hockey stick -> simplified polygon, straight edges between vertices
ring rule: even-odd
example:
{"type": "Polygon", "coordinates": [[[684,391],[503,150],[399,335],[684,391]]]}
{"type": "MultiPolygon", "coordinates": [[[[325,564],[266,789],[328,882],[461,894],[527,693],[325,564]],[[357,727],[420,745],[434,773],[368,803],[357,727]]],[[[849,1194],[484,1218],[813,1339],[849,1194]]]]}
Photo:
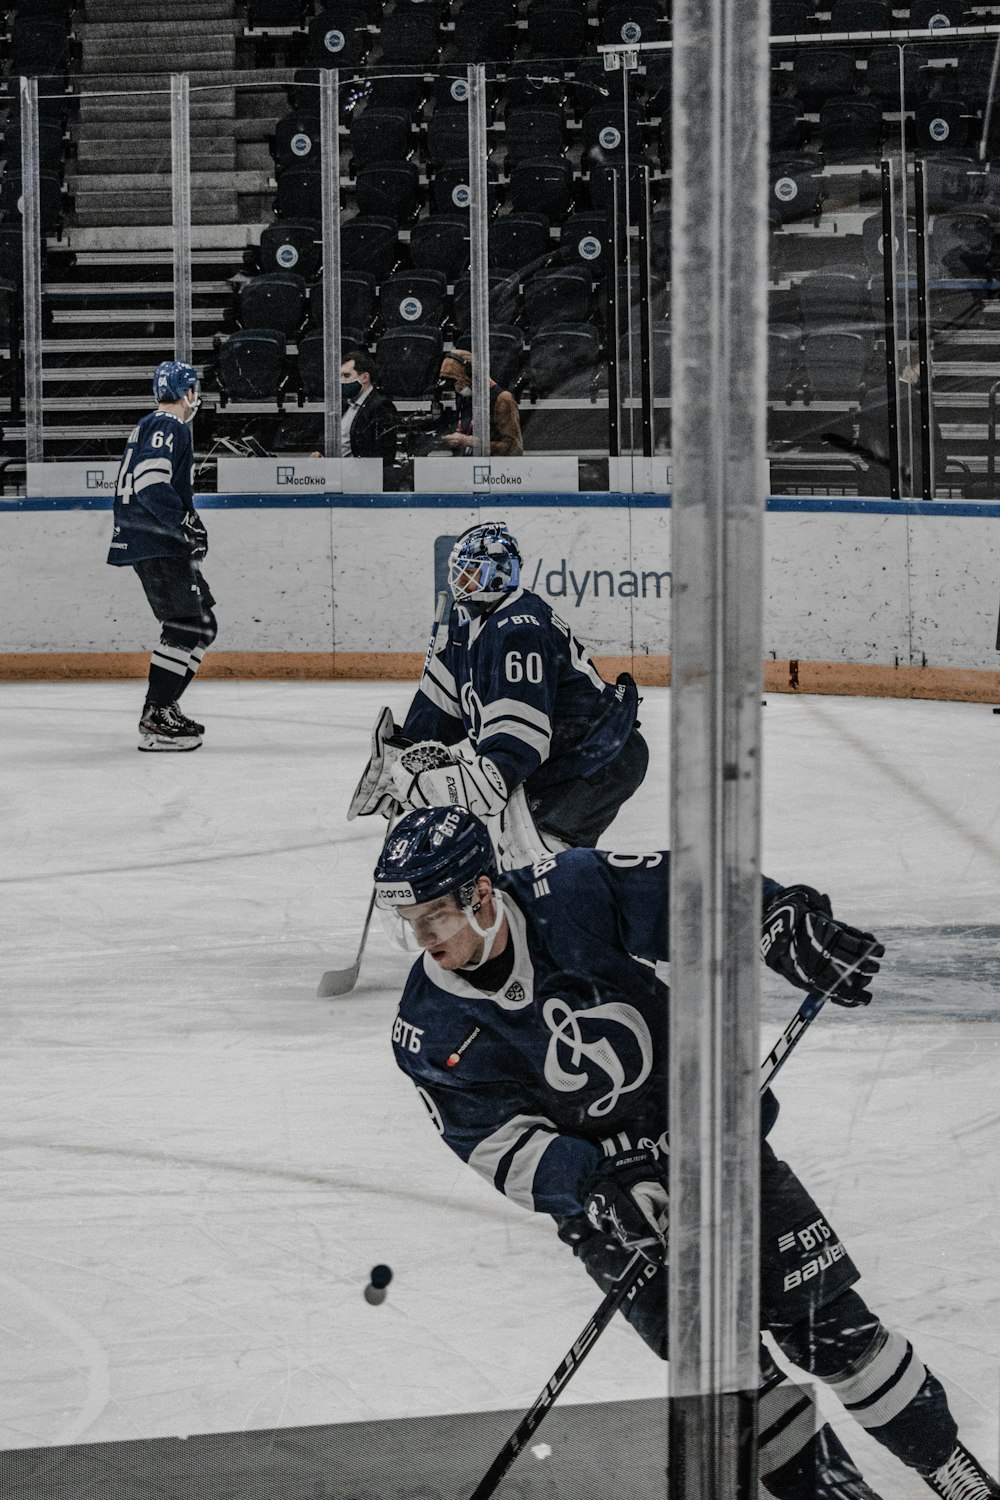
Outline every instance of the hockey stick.
{"type": "MultiPolygon", "coordinates": [[[[529,1410],[525,1414],[470,1496],[470,1500],[488,1500],[551,1408],[556,1400],[621,1305],[651,1280],[659,1268],[637,1251],[627,1263],[618,1282],[608,1293],[529,1410]]],[[[761,1093],[766,1091],[811,1022],[818,1014],[829,995],[810,992],[805,997],[799,1008],[761,1065],[763,1077],[760,1087],[761,1093]]]]}
{"type": "MultiPolygon", "coordinates": [[[[363,926],[355,962],[347,968],[326,971],[322,976],[317,989],[317,998],[335,998],[350,993],[357,983],[375,904],[375,892],[373,888],[363,926]]],[[[445,611],[448,595],[443,589],[437,596],[435,615],[422,673],[426,670],[432,657],[437,636],[445,611]]],[[[401,810],[397,807],[389,822],[385,838],[389,836],[401,810]]]]}

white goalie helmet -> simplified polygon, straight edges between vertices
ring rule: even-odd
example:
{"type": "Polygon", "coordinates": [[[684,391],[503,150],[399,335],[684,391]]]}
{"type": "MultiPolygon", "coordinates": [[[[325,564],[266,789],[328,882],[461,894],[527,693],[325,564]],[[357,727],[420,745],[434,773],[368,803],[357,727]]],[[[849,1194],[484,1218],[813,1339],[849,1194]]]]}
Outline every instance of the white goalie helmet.
{"type": "Polygon", "coordinates": [[[493,607],[520,586],[521,555],[516,540],[502,521],[488,521],[470,528],[457,539],[449,556],[448,581],[453,599],[474,614],[493,607]]]}

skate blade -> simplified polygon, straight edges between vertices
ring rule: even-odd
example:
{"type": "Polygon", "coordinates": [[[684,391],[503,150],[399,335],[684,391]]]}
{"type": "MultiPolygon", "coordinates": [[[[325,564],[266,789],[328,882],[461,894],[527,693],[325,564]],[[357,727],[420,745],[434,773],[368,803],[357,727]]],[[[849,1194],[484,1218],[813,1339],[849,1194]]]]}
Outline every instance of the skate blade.
{"type": "Polygon", "coordinates": [[[201,738],[193,736],[179,737],[166,737],[147,732],[141,730],[139,743],[137,747],[140,751],[165,752],[179,752],[195,750],[202,744],[201,738]]]}

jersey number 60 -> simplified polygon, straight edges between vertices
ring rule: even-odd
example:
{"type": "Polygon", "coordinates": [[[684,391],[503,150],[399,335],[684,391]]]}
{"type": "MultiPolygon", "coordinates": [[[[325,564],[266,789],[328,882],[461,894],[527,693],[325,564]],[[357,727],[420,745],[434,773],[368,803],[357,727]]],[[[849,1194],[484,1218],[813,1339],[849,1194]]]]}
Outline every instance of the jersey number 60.
{"type": "Polygon", "coordinates": [[[508,682],[515,683],[525,680],[533,684],[540,684],[543,678],[542,658],[538,652],[529,652],[522,658],[522,653],[516,650],[511,650],[505,656],[505,671],[508,682]]]}

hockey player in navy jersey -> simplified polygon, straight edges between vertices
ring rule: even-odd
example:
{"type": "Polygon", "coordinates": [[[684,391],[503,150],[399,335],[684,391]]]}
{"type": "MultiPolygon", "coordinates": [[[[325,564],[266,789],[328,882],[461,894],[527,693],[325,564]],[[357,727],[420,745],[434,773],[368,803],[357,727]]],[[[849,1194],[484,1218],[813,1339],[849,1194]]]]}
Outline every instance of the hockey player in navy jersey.
{"type": "Polygon", "coordinates": [[[198,565],[208,551],[207,532],[193,504],[193,448],[190,424],[199,405],[199,379],[193,366],[176,360],[159,363],[152,379],[157,408],[141,420],[129,436],[119,469],[114,506],[114,529],[107,562],[115,566],[133,566],[161,628],[160,640],[151,657],[146,698],[139,725],[140,751],[189,751],[200,747],[205,727],[182,715],[177,702],[194,676],[217,631],[213,597],[198,565]]]}
{"type": "Polygon", "coordinates": [[[449,561],[449,585],[453,601],[446,628],[440,631],[399,734],[386,708],[375,726],[372,757],[353,798],[348,817],[391,809],[462,805],[489,821],[504,868],[512,868],[564,848],[593,845],[644,778],[649,753],[637,725],[638,694],[632,678],[623,673],[615,684],[604,683],[585,649],[543,599],[520,586],[520,549],[503,522],[485,522],[469,529],[455,543],[449,561]],[[465,740],[469,750],[455,750],[465,740]]]}
{"type": "MultiPolygon", "coordinates": [[[[668,1239],[667,1036],[669,993],[652,966],[668,957],[669,853],[622,854],[579,848],[501,875],[484,824],[462,807],[408,813],[389,836],[375,871],[375,900],[400,944],[420,953],[406,983],[392,1030],[396,1063],[411,1079],[446,1145],[509,1198],[526,1209],[554,1216],[559,1235],[606,1292],[634,1252],[662,1264],[668,1239]]],[[[765,1140],[778,1111],[772,1094],[762,1104],[760,1318],[791,1362],[829,1387],[864,1428],[947,1500],[997,1500],[1000,1489],[960,1443],[944,1390],[903,1335],[885,1326],[854,1288],[860,1274],[823,1211],[765,1140]]],[[[873,936],[834,919],[828,899],[809,887],[762,880],[762,951],[768,965],[799,988],[823,992],[842,1006],[868,1005],[883,948],[873,936]]],[[[766,1491],[782,1500],[873,1500],[874,1495],[836,1435],[817,1414],[808,1395],[784,1377],[762,1343],[758,1468],[766,1491]]],[[[622,1312],[660,1358],[667,1358],[666,1298],[660,1278],[652,1278],[622,1312]]]]}

